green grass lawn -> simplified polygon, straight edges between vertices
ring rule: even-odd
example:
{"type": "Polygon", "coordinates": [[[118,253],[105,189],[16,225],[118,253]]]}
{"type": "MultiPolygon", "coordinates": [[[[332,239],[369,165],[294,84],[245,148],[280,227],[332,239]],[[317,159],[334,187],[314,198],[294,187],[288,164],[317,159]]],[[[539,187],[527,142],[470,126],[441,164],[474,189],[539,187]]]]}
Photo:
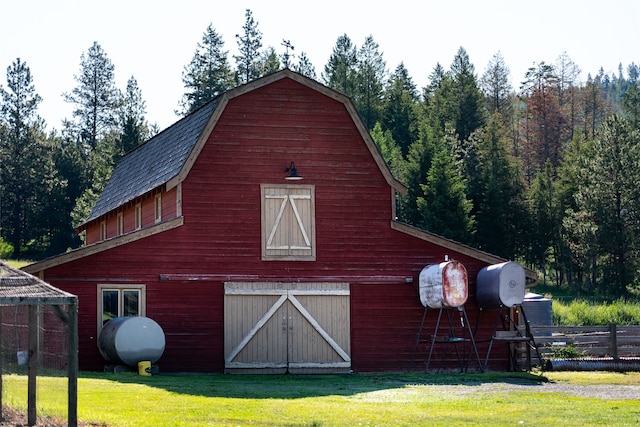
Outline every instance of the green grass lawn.
{"type": "MultiPolygon", "coordinates": [[[[161,375],[144,377],[131,373],[111,374],[82,372],[79,380],[78,415],[79,420],[105,426],[390,426],[461,425],[496,426],[531,425],[542,426],[569,425],[638,425],[640,421],[640,402],[633,400],[607,400],[577,397],[562,393],[539,392],[535,386],[549,380],[579,384],[640,384],[640,374],[546,372],[543,376],[524,373],[446,374],[368,374],[301,376],[285,375],[264,376],[252,375],[161,375]],[[472,388],[481,384],[515,379],[531,385],[531,390],[484,392],[472,388]]],[[[39,378],[38,406],[44,416],[66,418],[63,378],[39,378]]],[[[26,408],[26,380],[24,376],[5,375],[3,389],[3,402],[15,407],[26,408]]]]}
{"type": "Polygon", "coordinates": [[[33,263],[33,261],[25,260],[1,260],[10,266],[14,268],[20,269],[21,268],[32,263],[33,263]]]}

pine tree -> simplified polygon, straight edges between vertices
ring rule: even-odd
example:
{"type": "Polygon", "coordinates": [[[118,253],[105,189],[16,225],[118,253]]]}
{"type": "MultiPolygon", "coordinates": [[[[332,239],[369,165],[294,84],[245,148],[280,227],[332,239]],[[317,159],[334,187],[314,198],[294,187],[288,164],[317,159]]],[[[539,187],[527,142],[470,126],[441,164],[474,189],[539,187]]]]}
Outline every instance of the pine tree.
{"type": "MultiPolygon", "coordinates": [[[[79,225],[86,217],[81,218],[76,222],[72,216],[72,212],[75,208],[78,199],[91,184],[93,173],[88,165],[91,157],[87,153],[73,130],[68,128],[63,128],[62,135],[52,137],[54,163],[58,176],[67,184],[57,208],[65,214],[65,224],[60,228],[64,231],[56,235],[55,241],[52,241],[52,250],[56,248],[65,250],[70,247],[74,247],[81,242],[75,232],[75,226],[79,225]]],[[[60,250],[52,253],[61,253],[60,250]]]]}
{"type": "Polygon", "coordinates": [[[626,116],[630,122],[633,128],[640,130],[640,83],[637,82],[630,84],[623,97],[623,101],[624,111],[626,116]]]}
{"type": "Polygon", "coordinates": [[[102,137],[115,129],[116,123],[117,111],[121,97],[119,92],[115,86],[114,67],[99,43],[95,42],[85,54],[81,55],[81,68],[80,75],[74,76],[79,85],[73,89],[71,93],[64,94],[64,98],[68,102],[76,104],[73,115],[78,121],[73,124],[73,129],[77,132],[87,151],[94,150],[102,137]]]}
{"type": "Polygon", "coordinates": [[[441,85],[446,75],[446,71],[445,70],[440,63],[437,63],[429,76],[429,82],[427,86],[423,90],[423,95],[424,101],[428,103],[429,99],[433,96],[435,92],[441,85]]]}
{"type": "MultiPolygon", "coordinates": [[[[33,202],[34,220],[30,225],[32,241],[37,247],[30,247],[34,257],[57,255],[78,246],[81,242],[71,224],[70,213],[73,208],[76,196],[73,188],[75,184],[68,156],[69,146],[65,145],[59,135],[53,133],[43,138],[38,189],[35,198],[37,202],[33,202]]],[[[77,170],[83,170],[82,166],[77,170]]]]}
{"type": "Polygon", "coordinates": [[[558,238],[561,234],[562,214],[558,207],[558,200],[556,196],[554,181],[554,169],[548,160],[541,171],[537,173],[529,189],[528,196],[529,210],[531,218],[531,225],[527,234],[529,251],[528,258],[545,276],[549,266],[549,260],[558,259],[558,254],[554,250],[558,242],[558,238]]]}
{"type": "Polygon", "coordinates": [[[428,86],[424,88],[423,93],[424,98],[423,111],[424,119],[426,124],[437,139],[443,138],[447,127],[452,126],[455,122],[456,112],[453,82],[450,73],[446,72],[440,64],[438,63],[430,75],[428,86]]]}
{"type": "Polygon", "coordinates": [[[381,119],[382,127],[391,131],[393,138],[401,149],[404,156],[408,153],[409,146],[418,138],[418,97],[416,87],[402,62],[396,69],[391,78],[385,93],[385,103],[381,119]]]}
{"type": "Polygon", "coordinates": [[[0,108],[0,196],[1,218],[0,227],[3,236],[13,247],[13,258],[19,258],[26,241],[33,237],[33,231],[37,225],[34,221],[34,210],[37,210],[37,198],[45,169],[44,165],[48,157],[44,147],[44,123],[37,113],[37,109],[42,99],[36,92],[31,73],[26,63],[17,58],[7,69],[7,91],[0,85],[0,94],[2,101],[0,108]]]}
{"type": "Polygon", "coordinates": [[[496,52],[490,61],[487,68],[480,81],[480,85],[485,96],[485,104],[487,111],[491,114],[498,112],[504,118],[506,123],[510,123],[513,113],[513,88],[509,80],[510,76],[510,72],[500,52],[496,52]]]}
{"type": "Polygon", "coordinates": [[[258,24],[254,19],[250,9],[246,9],[245,16],[246,20],[243,26],[243,35],[237,34],[236,37],[238,45],[239,55],[233,57],[236,61],[237,75],[238,83],[246,83],[255,79],[261,76],[261,56],[260,52],[262,47],[262,34],[258,28],[258,24]]]}
{"type": "Polygon", "coordinates": [[[582,167],[578,170],[578,189],[575,195],[576,208],[566,219],[565,226],[570,230],[574,251],[589,256],[593,262],[591,274],[593,283],[597,284],[601,293],[614,298],[627,298],[634,282],[637,278],[637,270],[640,265],[639,249],[640,225],[637,219],[640,215],[640,133],[632,128],[628,121],[616,114],[606,119],[595,138],[591,147],[581,160],[582,167]]]}
{"type": "Polygon", "coordinates": [[[228,51],[224,51],[224,42],[222,38],[216,31],[211,23],[203,34],[202,41],[198,44],[192,60],[184,69],[182,79],[186,91],[181,102],[183,115],[193,111],[233,87],[233,75],[228,60],[228,51]]]}
{"type": "Polygon", "coordinates": [[[583,117],[584,121],[583,126],[583,131],[585,138],[589,139],[593,138],[599,125],[606,116],[606,106],[604,98],[603,77],[603,73],[598,73],[594,79],[589,73],[586,84],[583,90],[583,117]]]}
{"type": "Polygon", "coordinates": [[[405,162],[402,154],[401,149],[394,139],[390,131],[384,131],[380,123],[378,121],[371,132],[371,137],[379,148],[382,155],[390,169],[394,177],[403,182],[405,175],[405,162]]]}
{"type": "MultiPolygon", "coordinates": [[[[74,123],[66,121],[64,132],[68,135],[64,138],[74,146],[80,148],[81,171],[74,168],[69,171],[70,177],[78,187],[74,187],[74,213],[86,203],[90,205],[85,214],[97,199],[98,193],[87,199],[86,195],[93,188],[103,188],[113,168],[115,160],[120,154],[116,147],[116,142],[119,134],[118,123],[124,97],[115,86],[114,67],[98,43],[94,43],[87,53],[81,55],[81,74],[75,78],[79,85],[69,94],[65,94],[65,100],[77,104],[73,114],[77,121],[74,123]]],[[[79,225],[78,214],[72,214],[76,219],[74,226],[79,225]]]]}
{"type": "Polygon", "coordinates": [[[472,206],[465,193],[466,184],[460,175],[451,156],[444,146],[436,152],[426,179],[426,184],[422,185],[423,196],[418,198],[417,205],[421,214],[420,226],[429,231],[459,242],[468,243],[472,240],[474,228],[474,219],[470,214],[472,206]]]}
{"type": "Polygon", "coordinates": [[[560,106],[558,96],[558,77],[555,66],[542,62],[529,68],[526,74],[526,79],[521,88],[522,93],[526,100],[526,110],[520,133],[523,137],[522,150],[522,155],[527,182],[531,181],[535,175],[549,159],[554,169],[559,165],[561,133],[565,119],[560,106]]]}
{"type": "Polygon", "coordinates": [[[575,197],[581,184],[580,170],[582,169],[584,160],[588,157],[586,154],[590,148],[591,141],[585,141],[582,134],[578,134],[568,144],[562,154],[560,165],[557,169],[557,175],[554,182],[554,194],[561,223],[560,233],[555,237],[558,241],[557,247],[554,247],[554,262],[556,266],[558,279],[556,282],[559,286],[566,282],[575,292],[580,292],[587,278],[585,274],[591,261],[589,256],[575,245],[571,236],[574,235],[572,221],[568,212],[575,212],[579,210],[576,203],[575,197]]]}
{"type": "Polygon", "coordinates": [[[89,158],[90,184],[77,199],[71,215],[74,227],[77,227],[85,221],[89,215],[93,207],[106,186],[108,181],[115,166],[115,162],[118,157],[115,144],[116,133],[102,139],[89,158]]]}
{"type": "Polygon", "coordinates": [[[566,126],[563,127],[561,134],[561,144],[565,143],[573,138],[578,119],[578,89],[579,83],[578,79],[581,71],[579,67],[572,61],[566,52],[565,52],[558,57],[556,68],[558,71],[558,101],[563,115],[566,119],[566,126]]]}
{"type": "Polygon", "coordinates": [[[262,76],[270,74],[275,72],[281,69],[281,64],[276,51],[274,47],[271,46],[261,53],[260,58],[260,64],[259,68],[260,72],[259,75],[262,76]]]}
{"type": "Polygon", "coordinates": [[[455,126],[456,133],[461,142],[465,140],[477,129],[484,125],[485,119],[482,94],[479,88],[473,64],[472,64],[466,51],[461,47],[458,51],[451,66],[451,76],[453,81],[452,86],[454,99],[452,105],[454,109],[451,113],[455,126]]]}
{"type": "Polygon", "coordinates": [[[363,45],[358,52],[358,68],[356,76],[356,90],[353,98],[355,105],[363,119],[367,129],[371,129],[379,119],[382,112],[384,86],[386,82],[386,64],[381,53],[378,45],[374,40],[372,36],[368,36],[363,45]]]}
{"type": "Polygon", "coordinates": [[[325,66],[322,74],[322,78],[325,84],[331,88],[349,97],[353,98],[355,91],[357,67],[357,49],[348,36],[345,34],[338,38],[328,62],[325,66]]]}
{"type": "Polygon", "coordinates": [[[308,57],[304,51],[298,56],[298,63],[293,66],[293,70],[303,75],[312,79],[316,80],[316,73],[315,68],[308,57]]]}
{"type": "Polygon", "coordinates": [[[426,126],[422,126],[420,130],[420,136],[409,148],[406,158],[404,182],[407,186],[407,194],[399,197],[399,206],[397,211],[398,217],[401,221],[418,227],[422,220],[422,214],[417,204],[418,198],[425,196],[422,187],[426,182],[426,178],[435,152],[434,138],[431,132],[431,129],[426,126]]]}
{"type": "Polygon", "coordinates": [[[122,156],[142,143],[150,136],[150,128],[145,118],[146,110],[146,104],[143,98],[136,79],[132,76],[128,81],[126,91],[123,98],[120,116],[120,130],[119,135],[116,140],[115,157],[116,162],[122,156]]]}
{"type": "Polygon", "coordinates": [[[496,254],[508,259],[513,259],[524,254],[524,248],[522,234],[527,228],[528,222],[525,198],[525,186],[519,166],[509,154],[507,149],[508,143],[500,115],[496,113],[491,118],[489,122],[479,134],[477,151],[478,159],[477,172],[474,176],[477,181],[475,198],[477,210],[476,216],[477,230],[476,238],[479,246],[486,251],[496,254]]]}

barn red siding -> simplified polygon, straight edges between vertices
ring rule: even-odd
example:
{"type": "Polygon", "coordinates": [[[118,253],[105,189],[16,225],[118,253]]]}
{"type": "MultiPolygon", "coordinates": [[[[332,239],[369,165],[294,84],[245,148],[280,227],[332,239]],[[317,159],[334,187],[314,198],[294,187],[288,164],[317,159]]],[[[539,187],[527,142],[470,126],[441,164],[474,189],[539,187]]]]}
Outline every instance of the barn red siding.
{"type": "MultiPolygon", "coordinates": [[[[352,366],[355,371],[396,371],[408,369],[416,336],[424,310],[419,301],[416,282],[420,271],[425,265],[441,262],[447,257],[464,262],[471,282],[467,307],[470,320],[474,322],[478,313],[474,302],[476,273],[486,264],[390,228],[392,197],[389,186],[343,104],[290,79],[283,79],[230,100],[182,185],[182,204],[183,226],[46,270],[46,280],[79,296],[80,360],[82,369],[100,369],[103,363],[96,348],[96,295],[98,283],[133,283],[146,285],[147,315],[159,323],[166,335],[166,350],[160,361],[161,369],[168,371],[222,372],[224,368],[223,285],[224,280],[337,281],[351,282],[351,332],[352,366]],[[284,168],[295,161],[303,185],[315,185],[316,261],[261,261],[260,184],[286,184],[284,168]],[[184,275],[184,280],[162,280],[165,275],[184,275]],[[381,277],[398,277],[392,284],[381,277]],[[403,283],[403,278],[412,278],[414,283],[403,283]]],[[[163,195],[163,219],[176,213],[175,190],[166,202],[163,195]]],[[[152,197],[142,201],[145,225],[153,214],[153,201],[152,197]]],[[[432,315],[426,328],[433,328],[436,319],[432,315]]],[[[486,335],[490,331],[484,324],[479,332],[486,335]]]]}
{"type": "MultiPolygon", "coordinates": [[[[144,228],[155,224],[155,195],[158,194],[158,189],[138,198],[122,207],[118,210],[107,214],[97,219],[86,225],[86,244],[92,244],[100,241],[100,232],[101,222],[105,219],[107,226],[107,239],[112,238],[117,236],[117,216],[118,212],[123,212],[123,233],[135,231],[136,221],[135,217],[137,204],[139,203],[141,207],[141,227],[144,228]]],[[[162,220],[167,221],[177,216],[177,188],[161,192],[162,214],[162,220]]]]}

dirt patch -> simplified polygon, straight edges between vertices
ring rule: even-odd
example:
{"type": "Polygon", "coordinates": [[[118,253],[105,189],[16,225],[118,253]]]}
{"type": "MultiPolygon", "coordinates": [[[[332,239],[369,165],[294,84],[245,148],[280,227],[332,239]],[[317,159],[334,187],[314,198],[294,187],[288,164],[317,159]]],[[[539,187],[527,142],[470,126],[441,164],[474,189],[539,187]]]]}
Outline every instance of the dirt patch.
{"type": "MultiPolygon", "coordinates": [[[[26,412],[23,412],[7,406],[2,406],[2,419],[0,422],[0,426],[5,427],[28,427],[28,417],[26,412]]],[[[61,420],[51,419],[47,417],[38,417],[36,427],[67,427],[67,423],[66,420],[61,420]]],[[[101,424],[78,422],[78,427],[108,427],[105,425],[101,424]]]]}
{"type": "Polygon", "coordinates": [[[579,385],[549,382],[536,383],[530,382],[521,382],[515,381],[513,382],[483,383],[475,387],[467,386],[460,386],[470,392],[476,391],[487,392],[514,391],[528,391],[543,392],[564,393],[583,398],[594,398],[604,400],[640,400],[640,386],[630,385],[579,385]]]}

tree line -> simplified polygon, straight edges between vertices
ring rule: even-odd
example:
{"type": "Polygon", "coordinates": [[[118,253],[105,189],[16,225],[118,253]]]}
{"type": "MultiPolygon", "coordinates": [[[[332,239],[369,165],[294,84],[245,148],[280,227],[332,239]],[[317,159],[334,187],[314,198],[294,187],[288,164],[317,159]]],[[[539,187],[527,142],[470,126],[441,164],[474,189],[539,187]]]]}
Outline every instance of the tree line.
{"type": "MultiPolygon", "coordinates": [[[[294,57],[292,44],[283,40],[284,53],[262,45],[262,32],[249,9],[241,32],[235,36],[238,47],[234,68],[221,36],[212,24],[206,28],[190,62],[184,66],[182,77],[184,88],[177,115],[187,115],[229,89],[286,67],[318,81],[350,97],[395,177],[407,185],[407,193],[397,197],[398,220],[508,259],[515,259],[540,272],[543,281],[568,288],[574,292],[613,298],[637,298],[640,284],[640,69],[633,62],[610,76],[601,69],[581,80],[581,70],[565,52],[552,63],[533,63],[517,88],[512,87],[509,68],[498,51],[479,76],[464,47],[457,50],[448,69],[438,63],[429,75],[427,86],[419,90],[402,62],[391,73],[373,36],[368,36],[359,47],[345,34],[339,37],[319,77],[304,51],[294,57]]],[[[48,132],[37,110],[40,101],[28,66],[19,58],[7,68],[7,88],[0,86],[0,256],[36,258],[59,253],[82,244],[74,230],[87,216],[119,158],[159,131],[146,120],[146,105],[133,75],[123,91],[114,86],[114,66],[96,41],[81,57],[77,86],[63,96],[74,105],[73,118],[63,120],[61,131],[48,132]]]]}

